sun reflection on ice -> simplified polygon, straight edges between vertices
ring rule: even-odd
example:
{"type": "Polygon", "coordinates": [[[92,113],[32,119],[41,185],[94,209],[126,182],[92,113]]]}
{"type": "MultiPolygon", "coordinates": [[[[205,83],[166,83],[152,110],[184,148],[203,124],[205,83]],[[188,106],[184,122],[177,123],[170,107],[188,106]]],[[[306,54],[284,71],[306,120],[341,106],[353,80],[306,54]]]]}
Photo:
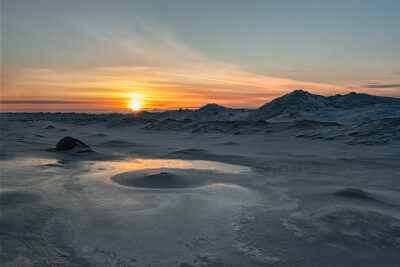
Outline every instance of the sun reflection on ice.
{"type": "Polygon", "coordinates": [[[245,172],[249,172],[252,170],[249,168],[244,166],[222,163],[213,161],[199,160],[192,160],[170,159],[134,159],[136,160],[124,161],[111,162],[103,163],[107,166],[116,167],[122,171],[130,171],[146,169],[159,169],[163,168],[186,169],[209,170],[225,173],[237,174],[245,172]]]}

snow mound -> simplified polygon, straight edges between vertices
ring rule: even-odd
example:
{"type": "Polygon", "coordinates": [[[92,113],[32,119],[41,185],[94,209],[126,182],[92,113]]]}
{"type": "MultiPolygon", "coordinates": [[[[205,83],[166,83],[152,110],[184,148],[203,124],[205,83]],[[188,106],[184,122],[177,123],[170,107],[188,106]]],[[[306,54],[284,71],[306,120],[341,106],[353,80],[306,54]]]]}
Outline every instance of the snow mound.
{"type": "Polygon", "coordinates": [[[56,129],[57,128],[52,125],[50,125],[48,126],[43,129],[48,130],[56,129]]]}
{"type": "Polygon", "coordinates": [[[191,170],[173,169],[145,169],[147,170],[142,170],[127,172],[111,177],[111,180],[119,184],[126,186],[137,188],[169,189],[173,189],[192,188],[202,186],[206,184],[210,181],[210,171],[191,170]]]}
{"type": "Polygon", "coordinates": [[[334,194],[335,195],[352,199],[362,199],[369,200],[373,199],[371,195],[365,191],[361,189],[357,188],[347,187],[349,188],[344,188],[336,191],[334,194]]]}

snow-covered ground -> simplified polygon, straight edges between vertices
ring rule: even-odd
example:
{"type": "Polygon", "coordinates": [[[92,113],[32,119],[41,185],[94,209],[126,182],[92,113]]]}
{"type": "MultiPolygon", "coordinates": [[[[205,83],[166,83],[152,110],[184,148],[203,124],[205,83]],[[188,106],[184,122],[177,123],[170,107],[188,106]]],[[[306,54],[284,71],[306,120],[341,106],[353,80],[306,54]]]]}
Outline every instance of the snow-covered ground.
{"type": "MultiPolygon", "coordinates": [[[[196,112],[187,110],[127,115],[117,114],[1,114],[1,219],[0,234],[2,266],[223,266],[397,266],[400,261],[400,118],[396,99],[383,100],[391,103],[374,103],[351,99],[353,109],[345,109],[343,97],[329,113],[326,107],[326,99],[306,93],[304,98],[311,98],[312,108],[305,108],[303,114],[299,103],[290,100],[291,105],[298,105],[299,113],[291,115],[289,109],[281,110],[274,118],[260,117],[260,110],[234,110],[211,104],[196,112]],[[92,152],[54,150],[56,143],[65,136],[72,136],[91,146],[92,152]],[[369,110],[368,116],[355,115],[360,109],[369,110]]],[[[293,92],[302,95],[306,92],[293,92]]]]}

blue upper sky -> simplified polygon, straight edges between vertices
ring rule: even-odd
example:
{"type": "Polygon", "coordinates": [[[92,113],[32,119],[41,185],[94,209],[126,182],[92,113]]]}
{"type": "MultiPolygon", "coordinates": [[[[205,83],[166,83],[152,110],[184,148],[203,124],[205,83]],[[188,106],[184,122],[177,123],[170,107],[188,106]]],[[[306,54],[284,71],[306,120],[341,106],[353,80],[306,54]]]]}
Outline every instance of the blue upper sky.
{"type": "Polygon", "coordinates": [[[53,70],[80,69],[85,70],[101,67],[133,67],[164,66],[170,64],[175,67],[184,64],[212,61],[231,65],[243,72],[256,75],[288,79],[305,82],[330,84],[351,88],[366,88],[382,84],[383,88],[392,88],[387,94],[395,94],[400,80],[400,0],[394,0],[274,0],[251,0],[247,1],[225,0],[216,1],[172,0],[145,1],[125,0],[108,1],[96,0],[68,1],[54,0],[1,0],[1,28],[2,70],[9,75],[22,69],[49,69],[53,70]],[[165,58],[176,54],[179,62],[165,58]]]}

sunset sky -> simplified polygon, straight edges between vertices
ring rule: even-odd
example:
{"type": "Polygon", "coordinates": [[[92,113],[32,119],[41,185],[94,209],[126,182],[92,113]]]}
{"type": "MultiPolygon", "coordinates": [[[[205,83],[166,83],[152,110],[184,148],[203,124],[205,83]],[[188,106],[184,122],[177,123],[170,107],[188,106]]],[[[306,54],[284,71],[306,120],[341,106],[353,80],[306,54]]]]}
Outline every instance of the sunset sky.
{"type": "Polygon", "coordinates": [[[394,0],[277,0],[227,1],[173,0],[144,1],[126,0],[84,0],[80,1],[34,0],[1,0],[1,111],[126,111],[132,106],[149,109],[196,108],[208,103],[215,103],[230,107],[257,107],[276,97],[298,88],[322,95],[344,94],[353,91],[379,95],[400,97],[400,0],[394,0]]]}

